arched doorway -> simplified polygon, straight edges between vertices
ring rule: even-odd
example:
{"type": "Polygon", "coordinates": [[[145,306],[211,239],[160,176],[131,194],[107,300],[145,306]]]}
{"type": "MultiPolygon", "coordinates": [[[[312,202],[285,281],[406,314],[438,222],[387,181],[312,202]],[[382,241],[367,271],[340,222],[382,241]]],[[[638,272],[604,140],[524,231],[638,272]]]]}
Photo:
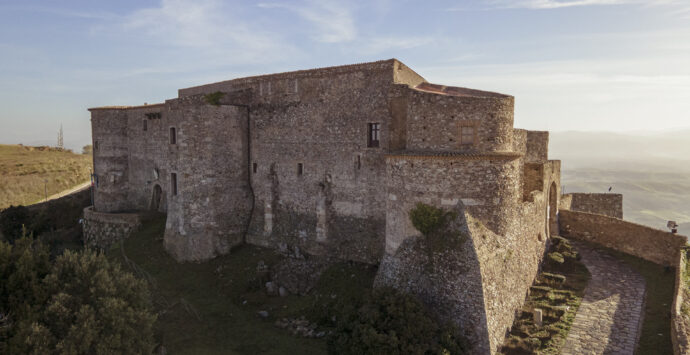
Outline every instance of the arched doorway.
{"type": "Polygon", "coordinates": [[[156,184],[153,189],[153,191],[150,206],[150,210],[154,211],[158,211],[160,207],[160,205],[162,194],[162,190],[160,186],[161,185],[156,184]]]}
{"type": "Polygon", "coordinates": [[[548,192],[547,214],[547,222],[546,230],[548,236],[554,236],[559,234],[558,222],[557,218],[558,212],[557,202],[558,196],[557,197],[558,189],[554,181],[551,185],[548,192]]]}

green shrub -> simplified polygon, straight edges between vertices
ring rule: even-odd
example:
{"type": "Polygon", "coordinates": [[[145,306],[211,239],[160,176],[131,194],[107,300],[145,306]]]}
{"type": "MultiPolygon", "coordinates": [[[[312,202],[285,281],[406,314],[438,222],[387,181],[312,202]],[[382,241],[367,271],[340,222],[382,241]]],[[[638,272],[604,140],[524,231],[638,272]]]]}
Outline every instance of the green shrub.
{"type": "Polygon", "coordinates": [[[337,327],[328,340],[328,348],[329,354],[357,355],[364,354],[467,354],[467,346],[453,326],[442,326],[431,316],[417,299],[411,296],[400,293],[390,288],[376,289],[371,298],[355,311],[339,322],[337,327]]]}
{"type": "Polygon", "coordinates": [[[209,104],[216,106],[220,106],[220,100],[225,94],[219,91],[213,93],[211,93],[204,96],[204,100],[209,104]]]}
{"type": "Polygon", "coordinates": [[[558,252],[552,252],[548,254],[548,256],[549,260],[558,264],[563,264],[565,260],[562,254],[558,252]]]}
{"type": "Polygon", "coordinates": [[[0,231],[6,240],[11,243],[16,239],[20,238],[22,235],[23,226],[27,225],[31,222],[29,210],[23,206],[10,206],[10,207],[0,212],[0,231]]]}
{"type": "Polygon", "coordinates": [[[12,245],[0,242],[0,276],[4,282],[0,283],[0,313],[10,316],[9,325],[0,330],[0,353],[65,354],[138,353],[150,353],[153,348],[152,326],[156,318],[151,311],[150,300],[146,284],[128,273],[121,271],[118,265],[109,263],[105,256],[89,250],[79,253],[67,251],[50,264],[47,248],[39,242],[28,238],[20,238],[12,245]]]}
{"type": "Polygon", "coordinates": [[[417,203],[415,207],[409,213],[410,220],[415,228],[425,237],[430,252],[447,250],[446,249],[458,247],[467,237],[460,232],[451,228],[451,222],[459,216],[456,211],[448,211],[422,203],[417,203]]]}

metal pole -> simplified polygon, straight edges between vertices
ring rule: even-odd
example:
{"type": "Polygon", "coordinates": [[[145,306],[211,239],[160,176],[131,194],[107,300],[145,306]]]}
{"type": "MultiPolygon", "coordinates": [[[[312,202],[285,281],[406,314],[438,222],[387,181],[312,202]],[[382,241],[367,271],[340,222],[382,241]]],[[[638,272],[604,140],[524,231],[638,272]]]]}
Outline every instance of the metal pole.
{"type": "Polygon", "coordinates": [[[47,180],[44,180],[44,188],[45,200],[47,203],[47,180]]]}

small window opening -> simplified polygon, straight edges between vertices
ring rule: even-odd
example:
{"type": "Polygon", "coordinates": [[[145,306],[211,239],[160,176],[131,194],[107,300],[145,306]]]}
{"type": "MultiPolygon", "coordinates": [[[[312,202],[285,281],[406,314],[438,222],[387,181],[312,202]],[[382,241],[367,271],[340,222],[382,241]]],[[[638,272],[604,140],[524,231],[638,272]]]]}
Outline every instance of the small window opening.
{"type": "Polygon", "coordinates": [[[380,143],[380,123],[369,123],[368,126],[368,147],[379,147],[380,143]]]}
{"type": "Polygon", "coordinates": [[[357,168],[358,170],[361,169],[361,155],[357,155],[357,168]]]}
{"type": "Polygon", "coordinates": [[[257,163],[253,163],[253,173],[257,173],[258,166],[257,163]]]}
{"type": "Polygon", "coordinates": [[[94,150],[96,150],[96,152],[99,148],[99,141],[97,140],[95,141],[94,142],[94,150]]]}
{"type": "Polygon", "coordinates": [[[175,127],[171,127],[170,130],[170,144],[176,144],[176,131],[175,127]]]}
{"type": "Polygon", "coordinates": [[[147,120],[143,120],[143,131],[147,131],[147,127],[148,129],[147,125],[148,121],[147,120]]]}
{"type": "Polygon", "coordinates": [[[297,175],[299,176],[303,175],[303,163],[298,163],[297,166],[297,175]]]}
{"type": "Polygon", "coordinates": [[[176,196],[178,191],[177,186],[177,177],[176,173],[171,173],[171,187],[172,195],[176,196]]]}
{"type": "Polygon", "coordinates": [[[471,126],[462,126],[461,129],[461,144],[464,145],[470,145],[474,144],[476,130],[475,132],[475,127],[471,126]]]}

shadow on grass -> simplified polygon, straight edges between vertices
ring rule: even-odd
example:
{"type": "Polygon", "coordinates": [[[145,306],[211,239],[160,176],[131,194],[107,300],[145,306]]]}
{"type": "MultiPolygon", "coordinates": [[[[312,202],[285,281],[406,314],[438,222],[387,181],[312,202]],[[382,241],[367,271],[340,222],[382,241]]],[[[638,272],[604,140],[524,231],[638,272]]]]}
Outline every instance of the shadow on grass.
{"type": "Polygon", "coordinates": [[[156,338],[170,353],[181,354],[326,354],[326,342],[322,339],[302,338],[294,337],[273,325],[278,317],[302,314],[312,303],[308,297],[289,296],[285,297],[268,297],[262,290],[262,280],[257,277],[256,266],[261,261],[268,265],[274,264],[281,257],[269,250],[251,246],[240,247],[227,256],[217,258],[205,263],[178,263],[163,250],[163,237],[165,216],[159,216],[146,223],[140,230],[123,243],[113,247],[108,253],[111,259],[120,261],[125,268],[148,280],[151,286],[152,298],[159,316],[156,326],[156,338]],[[256,314],[260,310],[268,311],[270,316],[264,320],[256,314]]]}

